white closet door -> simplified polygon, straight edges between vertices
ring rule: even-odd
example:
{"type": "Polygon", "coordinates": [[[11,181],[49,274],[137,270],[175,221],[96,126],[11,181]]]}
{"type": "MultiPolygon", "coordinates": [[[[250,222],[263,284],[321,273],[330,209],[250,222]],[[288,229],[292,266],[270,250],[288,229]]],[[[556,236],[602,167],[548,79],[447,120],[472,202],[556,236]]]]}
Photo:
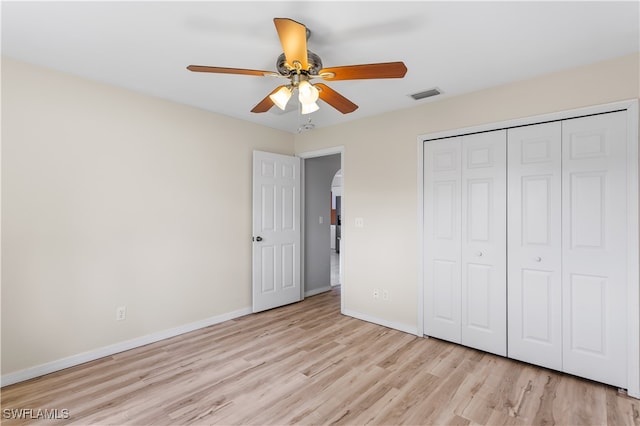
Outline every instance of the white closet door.
{"type": "Polygon", "coordinates": [[[461,221],[460,212],[461,150],[460,138],[429,142],[424,144],[424,277],[424,334],[460,344],[460,322],[461,315],[460,310],[460,270],[461,221]]]}
{"type": "Polygon", "coordinates": [[[508,129],[508,270],[508,357],[558,370],[562,370],[562,332],[561,217],[561,122],[555,122],[508,129]]]}
{"type": "Polygon", "coordinates": [[[495,131],[470,135],[462,137],[462,248],[461,252],[462,274],[462,330],[461,340],[462,344],[500,355],[506,356],[506,179],[506,130],[495,131]]]}
{"type": "Polygon", "coordinates": [[[627,191],[626,170],[626,117],[624,112],[617,112],[563,121],[563,177],[563,212],[562,216],[563,242],[563,371],[620,387],[626,387],[627,279],[626,195],[627,191]]]}

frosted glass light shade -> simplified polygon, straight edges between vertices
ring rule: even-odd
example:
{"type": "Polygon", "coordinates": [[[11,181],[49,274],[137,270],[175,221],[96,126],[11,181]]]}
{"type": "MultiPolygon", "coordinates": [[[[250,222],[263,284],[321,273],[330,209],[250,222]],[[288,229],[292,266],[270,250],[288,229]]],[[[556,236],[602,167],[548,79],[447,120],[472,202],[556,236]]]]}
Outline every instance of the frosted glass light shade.
{"type": "Polygon", "coordinates": [[[301,81],[298,87],[299,95],[299,101],[304,105],[308,104],[312,104],[316,102],[319,96],[319,90],[307,81],[301,81]]]}
{"type": "Polygon", "coordinates": [[[313,103],[304,104],[306,103],[301,103],[301,114],[308,114],[318,110],[320,108],[319,107],[316,102],[311,102],[313,103]]]}
{"type": "Polygon", "coordinates": [[[275,93],[269,96],[269,97],[273,102],[276,106],[278,106],[281,110],[285,110],[287,104],[292,95],[292,91],[287,87],[283,86],[275,93]]]}

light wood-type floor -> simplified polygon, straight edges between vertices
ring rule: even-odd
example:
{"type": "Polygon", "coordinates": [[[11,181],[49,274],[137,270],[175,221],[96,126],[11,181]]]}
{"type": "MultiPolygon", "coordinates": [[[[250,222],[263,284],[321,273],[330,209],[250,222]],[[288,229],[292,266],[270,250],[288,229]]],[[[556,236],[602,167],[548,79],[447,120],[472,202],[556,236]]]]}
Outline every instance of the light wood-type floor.
{"type": "MultiPolygon", "coordinates": [[[[69,410],[70,420],[44,421],[40,424],[111,424],[115,425],[250,424],[368,424],[391,425],[399,424],[566,425],[640,425],[639,401],[618,393],[617,389],[434,339],[427,339],[339,315],[339,287],[300,303],[230,321],[5,388],[1,390],[3,418],[7,408],[69,410]]],[[[21,422],[4,420],[2,424],[17,424],[21,422]]]]}

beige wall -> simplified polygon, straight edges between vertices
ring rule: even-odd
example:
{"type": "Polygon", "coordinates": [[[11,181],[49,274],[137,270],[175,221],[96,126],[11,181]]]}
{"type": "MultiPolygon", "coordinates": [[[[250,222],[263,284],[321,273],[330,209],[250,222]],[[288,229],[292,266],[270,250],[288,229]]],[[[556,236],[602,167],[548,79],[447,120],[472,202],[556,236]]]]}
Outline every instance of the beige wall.
{"type": "Polygon", "coordinates": [[[417,330],[418,282],[419,261],[418,256],[417,136],[428,133],[502,121],[639,97],[639,55],[629,56],[447,99],[425,103],[421,106],[296,135],[296,153],[344,145],[344,243],[345,285],[343,291],[345,310],[371,317],[407,330],[417,330]],[[389,301],[373,300],[372,293],[374,288],[389,290],[389,301]],[[364,228],[354,228],[354,217],[364,218],[364,228]]]}
{"type": "Polygon", "coordinates": [[[294,135],[4,59],[2,69],[2,375],[251,306],[251,262],[251,150],[256,149],[288,154],[344,145],[345,309],[409,330],[417,328],[418,284],[417,135],[639,97],[639,55],[635,55],[439,101],[425,102],[414,108],[294,135]],[[372,289],[389,290],[390,301],[372,300],[372,289]],[[115,322],[115,308],[127,305],[127,321],[115,322]],[[354,217],[364,217],[365,228],[354,228],[354,217]]]}
{"type": "Polygon", "coordinates": [[[292,155],[294,143],[291,134],[9,60],[3,58],[2,69],[2,375],[138,337],[251,307],[251,161],[254,148],[292,155]],[[127,321],[115,322],[116,306],[127,305],[127,321]]]}

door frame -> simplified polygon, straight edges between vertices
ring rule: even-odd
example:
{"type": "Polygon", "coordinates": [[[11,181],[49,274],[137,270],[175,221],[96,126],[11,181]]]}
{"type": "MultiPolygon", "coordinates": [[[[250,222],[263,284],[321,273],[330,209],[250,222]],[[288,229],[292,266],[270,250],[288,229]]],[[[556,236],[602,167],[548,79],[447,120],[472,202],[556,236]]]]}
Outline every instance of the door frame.
{"type": "MultiPolygon", "coordinates": [[[[306,195],[304,190],[306,177],[305,164],[304,160],[312,158],[327,156],[336,154],[340,154],[341,158],[341,168],[343,175],[343,187],[342,189],[343,197],[345,192],[344,181],[344,177],[345,151],[344,146],[336,146],[334,147],[297,153],[295,155],[303,160],[301,164],[301,229],[302,233],[301,238],[301,295],[303,299],[306,286],[305,283],[305,265],[306,261],[305,242],[305,232],[306,228],[305,217],[305,199],[306,195]]],[[[341,245],[340,250],[340,264],[341,276],[344,277],[345,253],[345,245],[341,245]]],[[[340,307],[341,313],[344,313],[345,299],[345,279],[341,279],[341,305],[340,307]]],[[[342,204],[342,217],[345,218],[345,208],[342,204]]],[[[341,229],[343,240],[345,233],[345,228],[341,229]]]]}
{"type": "Polygon", "coordinates": [[[616,102],[508,120],[486,124],[418,135],[417,139],[418,235],[418,261],[417,312],[418,316],[417,331],[418,336],[424,336],[424,162],[424,143],[428,141],[476,133],[555,121],[617,111],[626,111],[627,119],[627,179],[629,183],[627,191],[627,200],[630,200],[627,207],[627,224],[630,236],[627,245],[627,293],[628,297],[627,312],[628,321],[627,340],[628,347],[627,354],[627,394],[635,398],[640,398],[640,272],[638,265],[640,258],[640,245],[639,186],[639,154],[638,150],[639,140],[639,99],[630,99],[616,102]]]}

